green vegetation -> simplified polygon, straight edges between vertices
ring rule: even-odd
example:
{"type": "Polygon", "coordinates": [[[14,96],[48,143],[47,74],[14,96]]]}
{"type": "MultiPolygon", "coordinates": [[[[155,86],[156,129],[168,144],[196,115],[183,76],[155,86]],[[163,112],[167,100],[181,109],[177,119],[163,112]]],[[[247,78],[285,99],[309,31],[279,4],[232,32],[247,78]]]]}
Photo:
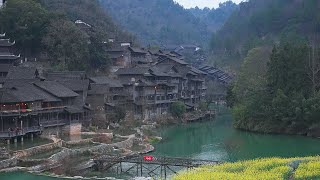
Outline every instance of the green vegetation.
{"type": "Polygon", "coordinates": [[[262,132],[273,133],[307,134],[318,136],[310,133],[311,129],[315,129],[319,128],[320,121],[319,104],[320,100],[319,87],[319,53],[318,48],[312,48],[303,43],[292,42],[290,43],[283,43],[273,48],[270,58],[268,58],[269,50],[261,48],[254,49],[250,51],[242,66],[239,74],[232,91],[229,93],[228,103],[233,105],[233,111],[235,119],[234,125],[238,128],[262,132]]]}
{"type": "Polygon", "coordinates": [[[231,1],[225,1],[227,2],[220,3],[218,8],[214,9],[215,8],[210,9],[208,8],[200,9],[197,7],[189,9],[190,12],[195,16],[200,19],[200,21],[207,25],[208,31],[210,32],[214,32],[218,30],[222,27],[227,20],[238,7],[237,4],[236,4],[231,1]]]}
{"type": "Polygon", "coordinates": [[[162,140],[158,137],[149,137],[148,140],[148,142],[152,144],[156,144],[160,142],[162,140]]]}
{"type": "Polygon", "coordinates": [[[179,102],[175,102],[171,105],[170,110],[171,114],[175,117],[182,118],[184,114],[186,111],[186,106],[183,102],[177,101],[179,102]]]}
{"type": "Polygon", "coordinates": [[[126,28],[130,30],[146,44],[157,45],[165,44],[164,45],[172,44],[176,45],[186,43],[194,43],[200,45],[207,46],[209,37],[217,29],[221,27],[236,5],[232,3],[228,3],[221,5],[221,7],[216,10],[206,11],[199,10],[201,14],[204,13],[208,15],[202,16],[198,16],[196,10],[186,10],[172,0],[125,0],[117,1],[111,0],[100,0],[101,4],[110,12],[112,16],[126,28]]]}
{"type": "Polygon", "coordinates": [[[110,63],[106,51],[106,44],[108,37],[120,37],[124,40],[133,41],[133,37],[119,29],[99,6],[98,0],[72,0],[68,1],[60,0],[55,1],[47,0],[10,0],[0,12],[0,32],[6,32],[6,36],[16,41],[18,51],[22,52],[23,57],[32,58],[36,57],[42,61],[49,62],[50,65],[60,70],[84,70],[97,72],[97,70],[103,72],[107,70],[110,63]],[[89,24],[90,27],[82,24],[78,25],[74,24],[77,19],[89,24]]]}
{"type": "Polygon", "coordinates": [[[299,1],[293,0],[251,0],[247,2],[240,3],[239,9],[235,11],[220,30],[214,34],[211,41],[212,61],[214,61],[221,65],[231,66],[234,68],[239,68],[243,59],[252,48],[267,45],[271,46],[276,43],[285,39],[311,39],[319,34],[320,11],[318,11],[319,4],[318,0],[299,1]]]}
{"type": "Polygon", "coordinates": [[[203,101],[199,103],[199,109],[202,111],[208,111],[209,109],[209,103],[204,101],[203,101]]]}
{"type": "Polygon", "coordinates": [[[257,179],[272,180],[295,179],[316,179],[320,178],[320,162],[319,164],[320,157],[308,157],[304,158],[291,158],[287,159],[275,158],[261,159],[245,161],[242,161],[234,163],[225,163],[220,165],[212,166],[204,166],[196,169],[192,171],[182,172],[172,178],[175,180],[186,180],[184,179],[193,180],[222,179],[237,180],[253,180],[257,179]]]}

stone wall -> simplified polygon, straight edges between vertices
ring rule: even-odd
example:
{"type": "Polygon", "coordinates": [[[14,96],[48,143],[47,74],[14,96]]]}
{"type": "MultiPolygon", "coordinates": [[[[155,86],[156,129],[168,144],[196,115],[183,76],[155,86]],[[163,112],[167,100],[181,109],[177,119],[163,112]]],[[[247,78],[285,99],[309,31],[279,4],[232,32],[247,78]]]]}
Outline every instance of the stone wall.
{"type": "Polygon", "coordinates": [[[62,132],[62,127],[60,126],[56,127],[50,127],[44,128],[42,133],[41,136],[42,137],[47,138],[53,135],[55,135],[60,136],[62,132]]]}
{"type": "Polygon", "coordinates": [[[39,146],[38,146],[31,148],[14,152],[14,157],[19,158],[21,158],[35,155],[40,153],[49,151],[54,149],[58,147],[62,147],[62,141],[60,140],[57,141],[52,143],[39,146]]]}
{"type": "Polygon", "coordinates": [[[0,161],[0,169],[3,169],[11,167],[16,166],[18,162],[17,158],[13,158],[9,159],[0,161]]]}
{"type": "Polygon", "coordinates": [[[136,139],[137,138],[133,135],[132,135],[127,138],[129,139],[124,140],[124,141],[111,144],[101,144],[101,145],[90,148],[90,151],[94,153],[105,154],[112,152],[113,152],[115,146],[116,147],[120,149],[122,148],[126,149],[130,149],[133,145],[136,139]]]}
{"type": "Polygon", "coordinates": [[[80,123],[72,123],[74,124],[67,125],[63,127],[63,134],[70,135],[79,135],[81,134],[82,124],[80,123]]]}

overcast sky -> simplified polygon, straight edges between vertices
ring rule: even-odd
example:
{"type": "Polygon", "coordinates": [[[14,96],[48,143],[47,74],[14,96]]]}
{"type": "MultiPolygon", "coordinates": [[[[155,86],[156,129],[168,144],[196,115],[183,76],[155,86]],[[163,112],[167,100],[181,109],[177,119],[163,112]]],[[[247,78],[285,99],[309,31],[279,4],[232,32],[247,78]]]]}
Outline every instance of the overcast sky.
{"type": "MultiPolygon", "coordinates": [[[[214,8],[218,7],[220,2],[224,2],[228,0],[174,0],[177,2],[181,5],[182,5],[186,8],[189,8],[198,6],[200,8],[208,7],[210,8],[214,7],[214,8]]],[[[244,0],[233,0],[233,2],[237,3],[237,4],[241,2],[242,1],[244,0]]]]}

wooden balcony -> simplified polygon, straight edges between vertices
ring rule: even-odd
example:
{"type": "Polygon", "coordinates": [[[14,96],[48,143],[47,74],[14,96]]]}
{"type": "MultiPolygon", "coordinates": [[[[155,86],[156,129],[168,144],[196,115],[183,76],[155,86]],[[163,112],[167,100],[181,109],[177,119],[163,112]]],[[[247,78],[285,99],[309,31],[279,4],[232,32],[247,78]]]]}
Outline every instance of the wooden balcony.
{"type": "Polygon", "coordinates": [[[16,131],[8,131],[0,132],[0,139],[8,139],[16,137],[23,136],[29,133],[34,133],[41,132],[42,130],[40,126],[34,126],[36,127],[31,127],[23,128],[22,130],[16,131]]]}
{"type": "Polygon", "coordinates": [[[61,107],[53,107],[45,108],[29,109],[12,110],[6,110],[0,111],[0,116],[6,117],[9,116],[17,116],[31,114],[45,113],[58,112],[62,112],[64,110],[65,106],[61,107]]]}

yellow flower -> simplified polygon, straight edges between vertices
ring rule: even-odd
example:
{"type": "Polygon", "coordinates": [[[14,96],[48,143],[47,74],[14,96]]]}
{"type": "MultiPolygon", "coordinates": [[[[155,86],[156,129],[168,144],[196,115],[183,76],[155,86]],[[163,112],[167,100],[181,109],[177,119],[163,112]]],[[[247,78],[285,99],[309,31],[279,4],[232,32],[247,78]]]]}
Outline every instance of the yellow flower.
{"type": "Polygon", "coordinates": [[[197,168],[192,171],[182,171],[177,175],[172,178],[175,180],[236,180],[278,180],[289,179],[293,172],[293,169],[290,165],[291,162],[297,161],[301,162],[298,168],[294,174],[294,179],[315,179],[320,178],[320,155],[315,157],[295,158],[276,158],[258,159],[245,161],[241,161],[233,163],[225,163],[220,165],[210,166],[204,166],[197,168]]]}

